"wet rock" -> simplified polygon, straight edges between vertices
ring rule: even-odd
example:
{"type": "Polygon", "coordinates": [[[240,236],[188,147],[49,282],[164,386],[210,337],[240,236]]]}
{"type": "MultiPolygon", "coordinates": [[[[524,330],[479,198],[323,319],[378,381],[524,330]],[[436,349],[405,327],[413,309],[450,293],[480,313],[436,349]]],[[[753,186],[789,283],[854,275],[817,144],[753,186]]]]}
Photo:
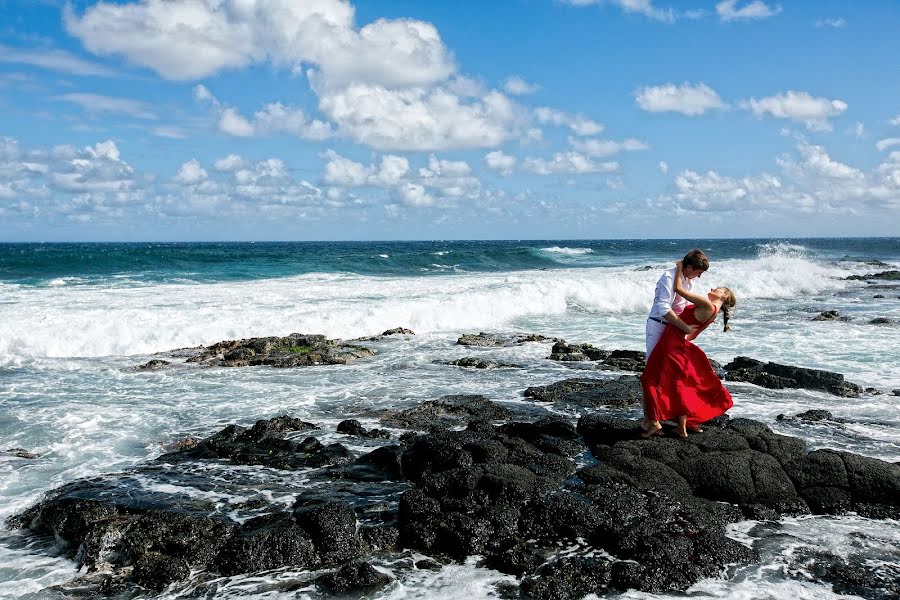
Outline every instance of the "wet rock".
{"type": "Polygon", "coordinates": [[[401,327],[390,329],[385,331],[381,334],[382,336],[401,335],[415,335],[415,332],[409,329],[401,327]]]}
{"type": "Polygon", "coordinates": [[[890,325],[894,323],[891,319],[883,317],[878,317],[869,321],[869,324],[878,325],[890,325]]]}
{"type": "Polygon", "coordinates": [[[858,397],[862,390],[861,386],[845,381],[842,374],[821,370],[811,369],[786,365],[770,362],[765,363],[748,357],[738,357],[724,367],[727,380],[747,382],[773,389],[796,388],[803,388],[823,391],[843,397],[858,397]]]}
{"type": "Polygon", "coordinates": [[[231,575],[264,571],[289,566],[299,569],[311,568],[318,564],[315,547],[307,531],[296,523],[287,514],[256,518],[244,524],[239,531],[225,543],[215,559],[215,564],[219,572],[226,575],[231,575]]]}
{"type": "Polygon", "coordinates": [[[569,406],[585,408],[604,406],[619,408],[625,408],[641,402],[642,394],[640,382],[635,376],[623,376],[617,379],[571,378],[545,386],[536,386],[527,388],[524,393],[525,397],[534,399],[541,402],[552,402],[569,406]]]}
{"type": "Polygon", "coordinates": [[[337,501],[321,501],[300,498],[294,506],[293,518],[310,536],[321,559],[325,564],[334,564],[346,562],[358,557],[362,549],[359,539],[356,534],[356,513],[352,506],[345,502],[337,501]]]}
{"type": "Polygon", "coordinates": [[[510,411],[480,395],[448,395],[432,401],[427,401],[409,409],[390,412],[381,418],[382,422],[391,427],[425,431],[467,425],[473,421],[485,421],[489,422],[507,419],[512,415],[510,411]]]}
{"type": "Polygon", "coordinates": [[[642,372],[645,365],[645,353],[641,351],[627,350],[605,350],[597,348],[590,344],[569,344],[564,341],[554,343],[549,359],[560,361],[596,361],[605,369],[642,372]]]}
{"type": "Polygon", "coordinates": [[[466,346],[483,347],[506,347],[520,345],[529,342],[535,342],[558,341],[558,338],[552,338],[537,334],[512,334],[490,333],[481,332],[477,334],[464,334],[457,340],[457,344],[466,346]]]}
{"type": "Polygon", "coordinates": [[[153,359],[135,368],[141,371],[155,371],[163,369],[167,367],[171,366],[172,363],[168,361],[160,359],[153,359]]]}
{"type": "Polygon", "coordinates": [[[811,320],[814,321],[849,321],[850,317],[840,315],[838,311],[834,310],[828,310],[822,312],[811,320]]]}
{"type": "Polygon", "coordinates": [[[319,577],[315,580],[316,584],[334,594],[351,594],[356,596],[378,590],[386,586],[392,581],[391,577],[377,570],[368,563],[363,562],[345,565],[334,572],[319,577]]]}
{"type": "Polygon", "coordinates": [[[874,296],[873,294],[873,299],[883,299],[886,297],[882,294],[875,294],[874,296]]]}
{"type": "Polygon", "coordinates": [[[12,448],[0,452],[0,456],[10,456],[18,458],[29,459],[34,459],[39,458],[40,454],[34,453],[22,448],[12,448]]]}
{"type": "Polygon", "coordinates": [[[382,429],[374,429],[368,430],[364,428],[358,420],[344,420],[338,424],[336,432],[359,437],[364,437],[376,439],[390,439],[390,433],[382,429]]]}
{"type": "Polygon", "coordinates": [[[158,462],[177,462],[191,460],[228,459],[234,464],[261,465],[279,469],[292,469],[347,464],[350,460],[349,451],[340,444],[324,445],[313,437],[308,437],[301,441],[289,439],[277,434],[301,432],[319,428],[310,423],[284,416],[268,420],[260,420],[250,429],[235,425],[230,425],[189,449],[164,454],[158,458],[158,462]]]}
{"type": "Polygon", "coordinates": [[[187,356],[186,362],[206,367],[232,367],[265,365],[285,368],[329,364],[349,364],[360,358],[373,356],[374,352],[367,348],[329,339],[322,335],[292,333],[285,337],[267,337],[223,341],[209,346],[175,351],[169,355],[187,356]]]}
{"type": "Polygon", "coordinates": [[[834,421],[833,415],[828,411],[821,409],[813,409],[797,414],[796,418],[807,421],[817,422],[820,421],[834,421]]]}
{"type": "Polygon", "coordinates": [[[436,361],[436,364],[444,364],[452,366],[456,366],[465,368],[486,369],[509,368],[521,368],[521,365],[480,359],[476,357],[465,357],[447,362],[436,361]]]}
{"type": "Polygon", "coordinates": [[[847,280],[862,280],[860,281],[873,280],[900,281],[900,270],[888,270],[876,273],[871,273],[864,275],[852,275],[845,278],[847,280]]]}
{"type": "Polygon", "coordinates": [[[900,389],[895,389],[890,393],[895,396],[900,396],[900,389]]]}
{"type": "Polygon", "coordinates": [[[132,577],[134,582],[144,587],[157,591],[161,591],[173,583],[187,578],[190,573],[190,567],[184,559],[171,557],[157,553],[150,552],[142,556],[135,561],[132,577]]]}

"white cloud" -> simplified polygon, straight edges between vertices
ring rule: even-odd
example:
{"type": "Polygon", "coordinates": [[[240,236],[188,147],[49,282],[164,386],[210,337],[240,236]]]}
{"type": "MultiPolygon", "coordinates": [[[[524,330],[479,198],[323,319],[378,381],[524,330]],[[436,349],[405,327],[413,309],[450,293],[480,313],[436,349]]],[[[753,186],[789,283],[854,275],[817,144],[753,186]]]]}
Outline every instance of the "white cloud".
{"type": "Polygon", "coordinates": [[[642,109],[651,112],[678,112],[689,116],[701,115],[710,110],[727,108],[728,106],[719,96],[717,92],[703,83],[695,84],[685,83],[679,86],[668,84],[660,86],[649,86],[641,88],[634,94],[638,104],[642,109]]]}
{"type": "Polygon", "coordinates": [[[423,151],[496,146],[516,136],[527,121],[520,108],[499,92],[493,91],[474,101],[465,101],[441,86],[432,89],[416,88],[394,90],[379,86],[354,84],[345,88],[326,91],[320,96],[320,109],[339,125],[339,132],[379,150],[423,151]]]}
{"type": "Polygon", "coordinates": [[[155,136],[172,139],[185,139],[189,136],[180,128],[175,126],[160,126],[154,127],[151,131],[155,136]]]}
{"type": "Polygon", "coordinates": [[[487,166],[491,169],[497,171],[500,175],[507,176],[511,175],[517,162],[516,158],[501,151],[494,151],[485,155],[484,159],[487,166]]]}
{"type": "Polygon", "coordinates": [[[550,159],[534,158],[528,158],[523,161],[522,168],[527,171],[540,175],[571,174],[607,173],[618,171],[618,163],[614,162],[599,163],[577,152],[570,151],[563,153],[555,153],[550,159]]]}
{"type": "Polygon", "coordinates": [[[660,170],[663,174],[667,174],[669,170],[669,166],[667,162],[665,161],[659,161],[658,165],[660,170]]]}
{"type": "Polygon", "coordinates": [[[900,125],[900,114],[897,115],[897,116],[887,122],[891,125],[897,126],[900,125]]]}
{"type": "Polygon", "coordinates": [[[239,155],[234,154],[230,154],[225,157],[216,160],[214,164],[214,168],[219,171],[234,171],[246,165],[247,161],[239,155]]]}
{"type": "Polygon", "coordinates": [[[813,24],[817,28],[822,28],[824,27],[837,29],[842,28],[847,24],[844,18],[822,18],[824,19],[819,19],[813,24]]]}
{"type": "Polygon", "coordinates": [[[0,45],[0,62],[24,64],[61,72],[70,75],[112,77],[116,75],[115,71],[98,64],[85,60],[65,51],[56,49],[36,48],[24,49],[0,45]]]}
{"type": "Polygon", "coordinates": [[[547,107],[539,107],[533,112],[539,123],[567,127],[572,130],[576,135],[583,136],[595,135],[602,132],[604,128],[602,125],[580,114],[571,114],[547,107]]]}
{"type": "Polygon", "coordinates": [[[70,93],[54,97],[58,100],[75,103],[82,107],[85,111],[93,113],[104,113],[125,114],[139,119],[154,120],[158,118],[148,103],[128,98],[116,97],[90,93],[70,93]]]}
{"type": "Polygon", "coordinates": [[[593,138],[585,139],[570,138],[568,143],[576,150],[594,158],[599,158],[613,155],[625,151],[632,151],[648,149],[648,145],[634,138],[629,138],[622,141],[605,140],[593,138]]]}
{"type": "Polygon", "coordinates": [[[175,182],[187,185],[191,185],[199,183],[207,179],[209,175],[195,158],[181,164],[179,171],[173,179],[175,182]]]}
{"type": "Polygon", "coordinates": [[[741,103],[741,107],[750,110],[759,118],[769,115],[778,118],[789,119],[804,123],[808,129],[818,131],[827,131],[833,129],[828,119],[841,115],[845,112],[848,106],[844,101],[810,96],[809,92],[787,91],[787,92],[757,100],[753,98],[741,103]]]}
{"type": "Polygon", "coordinates": [[[858,138],[862,138],[865,137],[865,125],[861,122],[857,122],[852,129],[848,130],[848,132],[858,138]]]}
{"type": "Polygon", "coordinates": [[[767,18],[779,14],[782,10],[780,5],[769,6],[764,2],[760,0],[753,0],[738,9],[739,0],[723,0],[716,5],[716,12],[722,21],[757,20],[767,18]]]}
{"type": "Polygon", "coordinates": [[[229,135],[237,137],[250,137],[254,135],[255,131],[253,124],[244,117],[234,108],[229,107],[224,109],[220,112],[218,124],[219,130],[229,135]]]}
{"type": "Polygon", "coordinates": [[[323,155],[328,159],[323,177],[324,182],[328,184],[347,187],[358,187],[368,185],[374,170],[372,167],[368,167],[362,164],[343,157],[332,150],[328,150],[323,155]]]}
{"type": "Polygon", "coordinates": [[[519,76],[510,76],[504,83],[504,90],[511,95],[528,95],[537,92],[540,88],[540,86],[528,82],[523,78],[519,76]]]}
{"type": "Polygon", "coordinates": [[[887,138],[881,140],[876,143],[876,147],[879,151],[883,151],[888,148],[898,145],[900,145],[900,138],[887,138]]]}
{"type": "Polygon", "coordinates": [[[659,196],[650,205],[680,213],[697,210],[742,212],[760,216],[775,216],[788,219],[791,214],[827,213],[862,214],[871,210],[900,210],[900,151],[891,153],[887,159],[872,172],[866,173],[857,168],[833,159],[823,147],[810,144],[801,138],[797,145],[798,156],[785,155],[776,160],[783,172],[783,178],[767,173],[742,177],[729,177],[712,171],[702,174],[688,169],[675,177],[673,192],[659,196]]]}
{"type": "Polygon", "coordinates": [[[561,0],[562,2],[575,6],[584,6],[609,3],[617,6],[627,13],[634,13],[641,14],[651,19],[672,24],[679,16],[672,8],[662,9],[654,5],[652,0],[561,0]]]}

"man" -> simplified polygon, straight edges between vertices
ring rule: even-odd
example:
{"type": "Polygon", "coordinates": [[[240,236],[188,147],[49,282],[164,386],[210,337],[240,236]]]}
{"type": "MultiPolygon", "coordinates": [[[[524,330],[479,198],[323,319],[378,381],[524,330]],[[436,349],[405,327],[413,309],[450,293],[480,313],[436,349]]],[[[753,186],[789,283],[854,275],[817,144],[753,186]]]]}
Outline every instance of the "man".
{"type": "MultiPolygon", "coordinates": [[[[675,266],[664,272],[658,281],[656,287],[654,300],[646,324],[646,358],[647,360],[667,326],[674,326],[686,334],[692,333],[696,326],[688,325],[679,316],[689,302],[675,293],[674,288],[675,266]]],[[[698,278],[709,268],[709,262],[707,257],[700,249],[694,249],[686,254],[682,262],[683,268],[682,285],[690,291],[693,279],[698,278]]]]}

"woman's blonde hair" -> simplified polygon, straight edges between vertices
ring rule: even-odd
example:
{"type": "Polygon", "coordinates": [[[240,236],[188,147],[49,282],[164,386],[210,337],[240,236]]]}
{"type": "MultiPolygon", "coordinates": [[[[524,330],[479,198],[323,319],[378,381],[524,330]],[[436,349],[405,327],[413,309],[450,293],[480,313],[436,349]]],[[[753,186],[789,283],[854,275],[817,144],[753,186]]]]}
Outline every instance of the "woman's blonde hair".
{"type": "Polygon", "coordinates": [[[728,324],[732,311],[736,304],[736,296],[729,288],[723,287],[722,289],[726,290],[727,294],[722,304],[722,310],[724,326],[723,331],[727,332],[731,330],[728,324]]]}

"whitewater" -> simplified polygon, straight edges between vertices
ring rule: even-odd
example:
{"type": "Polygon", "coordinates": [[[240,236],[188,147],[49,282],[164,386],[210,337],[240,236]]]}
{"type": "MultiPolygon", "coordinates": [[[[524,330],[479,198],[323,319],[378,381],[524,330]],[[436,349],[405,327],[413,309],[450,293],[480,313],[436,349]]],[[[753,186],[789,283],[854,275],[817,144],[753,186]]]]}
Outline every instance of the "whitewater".
{"type": "MultiPolygon", "coordinates": [[[[481,331],[538,333],[608,349],[643,349],[644,323],[659,273],[695,245],[708,250],[713,267],[695,283],[695,290],[729,285],[739,299],[729,334],[713,326],[697,340],[711,358],[725,365],[737,355],[836,372],[874,392],[853,400],[805,390],[768,390],[748,384],[728,384],[736,403],[730,414],[761,420],[777,432],[804,438],[809,448],[835,448],[894,462],[900,460],[900,403],[892,391],[900,388],[900,287],[846,278],[900,268],[900,239],[873,240],[434,242],[257,246],[220,244],[200,247],[134,246],[72,248],[0,246],[0,451],[19,447],[37,455],[33,460],[0,454],[0,520],[18,513],[55,487],[79,478],[120,471],[155,458],[186,436],[207,436],[229,423],[247,424],[284,413],[323,425],[330,431],[344,418],[358,418],[370,428],[379,409],[404,407],[446,394],[477,393],[504,404],[523,403],[522,390],[580,374],[577,366],[547,360],[549,345],[535,343],[500,349],[463,348],[455,343],[459,335],[481,331]],[[133,370],[160,352],[246,337],[314,333],[347,340],[377,334],[394,327],[412,328],[416,336],[367,343],[378,355],[347,367],[211,369],[182,368],[150,373],[133,370]],[[471,355],[523,365],[522,369],[471,372],[434,363],[471,355]],[[824,409],[847,421],[839,426],[777,419],[811,409],[824,409]],[[825,310],[836,310],[850,321],[812,321],[825,310]]],[[[899,561],[900,523],[851,516],[801,518],[774,524],[743,522],[731,534],[758,549],[764,561],[694,585],[689,594],[714,598],[845,598],[804,571],[801,558],[805,550],[826,549],[864,560],[899,561]]],[[[63,598],[53,587],[77,577],[76,565],[45,545],[4,528],[0,530],[0,598],[63,598]]],[[[515,580],[470,561],[400,578],[376,598],[499,598],[497,584],[515,580]]],[[[273,584],[291,577],[290,570],[224,580],[216,597],[299,598],[304,592],[281,593],[273,584]]],[[[260,490],[287,505],[293,499],[271,481],[259,481],[260,490]]],[[[162,593],[161,598],[190,597],[189,585],[162,593]]],[[[349,441],[326,431],[321,441],[349,441]]],[[[661,597],[629,591],[622,598],[661,597]]],[[[247,499],[221,497],[224,506],[247,499]]]]}

